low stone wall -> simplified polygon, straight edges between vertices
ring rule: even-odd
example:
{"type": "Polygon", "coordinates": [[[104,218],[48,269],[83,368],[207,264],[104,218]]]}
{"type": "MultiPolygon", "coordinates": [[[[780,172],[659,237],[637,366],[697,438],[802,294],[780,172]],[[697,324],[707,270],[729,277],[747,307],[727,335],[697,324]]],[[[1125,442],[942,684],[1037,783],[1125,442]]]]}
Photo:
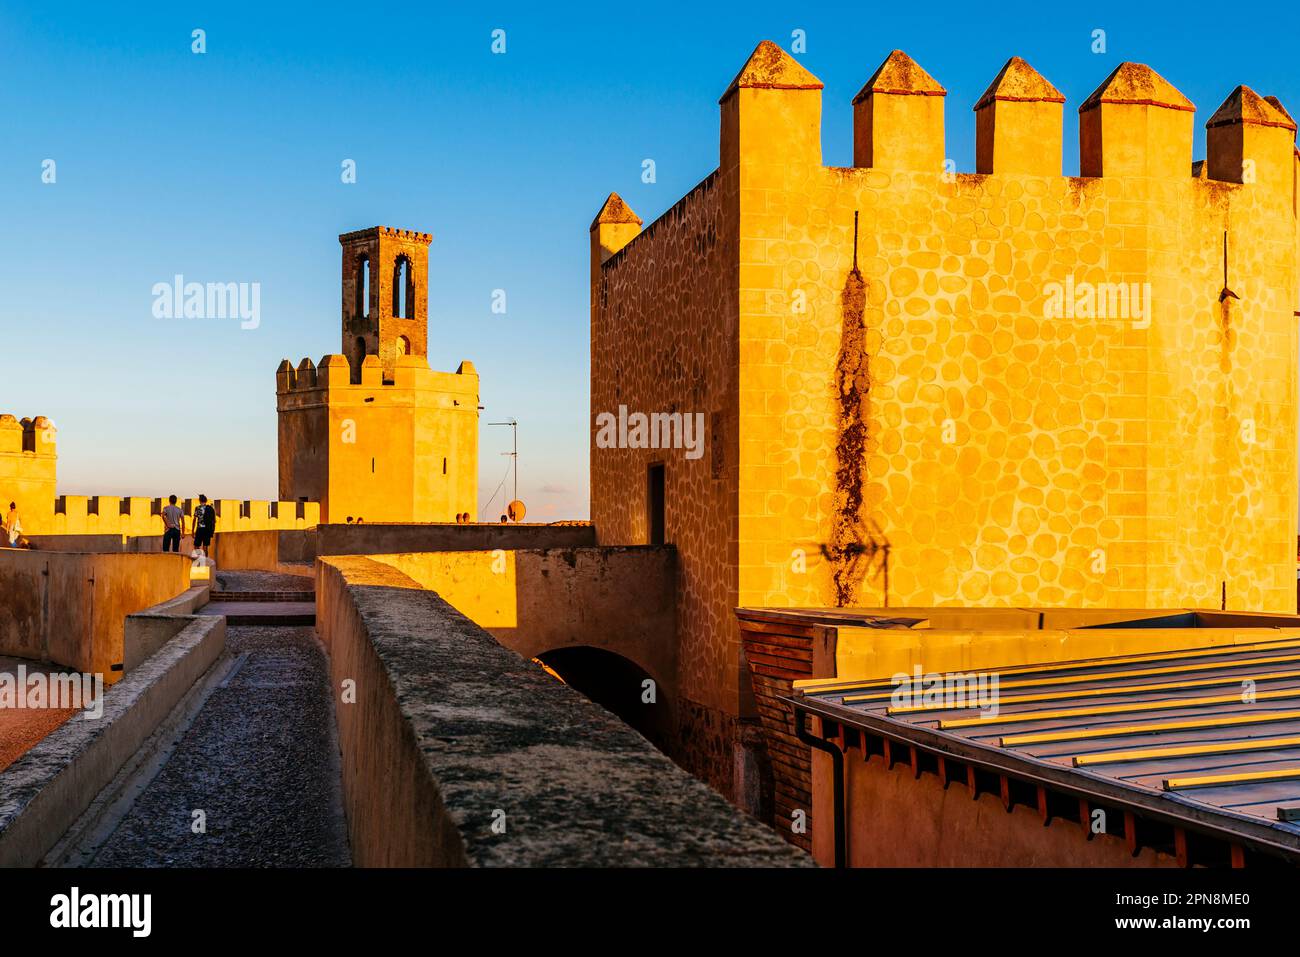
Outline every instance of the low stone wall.
{"type": "Polygon", "coordinates": [[[120,680],[124,664],[124,622],[128,615],[180,595],[189,589],[190,559],[177,555],[161,555],[65,553],[2,549],[0,553],[0,654],[56,663],[82,672],[103,674],[106,684],[120,680]]]}
{"type": "Polygon", "coordinates": [[[279,532],[272,530],[252,531],[218,532],[214,539],[211,556],[219,568],[250,570],[276,571],[278,566],[279,532]]]}
{"type": "Polygon", "coordinates": [[[385,524],[329,524],[316,526],[316,555],[366,555],[414,552],[504,550],[555,548],[571,548],[596,545],[595,528],[590,523],[534,524],[385,524]]]}
{"type": "Polygon", "coordinates": [[[451,551],[458,552],[589,547],[595,545],[595,528],[587,523],[550,525],[534,524],[493,525],[487,524],[458,525],[453,523],[414,524],[321,525],[310,529],[217,532],[211,555],[220,568],[249,570],[286,571],[285,566],[310,565],[318,555],[364,555],[451,551]]]}
{"type": "Polygon", "coordinates": [[[124,628],[124,646],[123,653],[124,669],[128,674],[151,656],[168,641],[182,631],[192,620],[197,610],[208,603],[210,588],[207,583],[194,586],[175,598],[163,602],[137,613],[127,616],[124,628]]]}
{"type": "MultiPolygon", "coordinates": [[[[155,535],[134,536],[115,534],[62,535],[58,534],[25,536],[35,549],[46,551],[145,554],[162,552],[161,534],[155,535]]],[[[192,536],[187,535],[180,542],[179,553],[188,555],[192,549],[192,536]]]]}
{"type": "Polygon", "coordinates": [[[335,688],[355,688],[355,703],[338,704],[344,795],[354,859],[359,866],[810,866],[811,859],[690,776],[618,719],[492,638],[441,598],[389,565],[362,557],[321,558],[316,565],[319,630],[327,648],[335,688]]]}
{"type": "Polygon", "coordinates": [[[0,867],[34,867],[83,813],[220,654],[226,637],[224,617],[193,617],[175,638],[104,694],[103,716],[89,721],[77,714],[0,773],[0,867]]]}
{"type": "Polygon", "coordinates": [[[278,532],[278,559],[281,564],[302,564],[311,565],[316,559],[316,528],[309,529],[282,531],[278,532]]]}
{"type": "MultiPolygon", "coordinates": [[[[511,649],[528,658],[565,647],[592,647],[612,652],[635,662],[665,690],[677,687],[676,596],[676,550],[671,546],[611,546],[528,550],[459,551],[375,555],[372,559],[392,566],[438,595],[511,649]]],[[[629,688],[629,695],[640,695],[640,688],[629,688]]]]}

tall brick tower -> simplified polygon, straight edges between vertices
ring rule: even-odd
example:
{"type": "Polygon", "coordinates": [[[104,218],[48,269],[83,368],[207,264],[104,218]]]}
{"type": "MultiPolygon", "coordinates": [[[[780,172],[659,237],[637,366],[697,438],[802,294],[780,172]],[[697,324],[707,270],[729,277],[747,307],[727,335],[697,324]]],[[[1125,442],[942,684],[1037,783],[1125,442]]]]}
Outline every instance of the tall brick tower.
{"type": "Polygon", "coordinates": [[[305,357],[296,367],[284,359],[277,372],[280,498],[319,502],[322,522],[343,522],[350,516],[372,522],[451,522],[461,513],[477,514],[478,377],[471,362],[462,361],[455,373],[432,371],[427,360],[427,289],[429,233],[380,226],[342,234],[342,354],[325,355],[317,366],[305,357]]]}
{"type": "Polygon", "coordinates": [[[360,368],[366,354],[379,356],[385,382],[392,382],[398,357],[405,354],[427,356],[427,330],[428,248],[433,237],[427,233],[380,226],[339,235],[342,252],[342,348],[352,367],[354,382],[359,382],[360,368]]]}

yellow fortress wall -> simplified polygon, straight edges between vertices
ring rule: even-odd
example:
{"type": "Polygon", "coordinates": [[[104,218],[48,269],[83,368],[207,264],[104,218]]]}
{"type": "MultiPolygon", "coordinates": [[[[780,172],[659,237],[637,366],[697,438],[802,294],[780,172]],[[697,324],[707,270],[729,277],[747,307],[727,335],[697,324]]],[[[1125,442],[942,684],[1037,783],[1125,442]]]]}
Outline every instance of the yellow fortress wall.
{"type": "Polygon", "coordinates": [[[1238,87],[1207,124],[1207,161],[1193,174],[1194,106],[1145,65],[1123,64],[1080,106],[1081,177],[1060,176],[1064,98],[1024,61],[1009,61],[977,104],[977,174],[958,174],[944,160],[943,87],[905,54],[895,50],[854,100],[854,168],[826,167],[820,149],[821,82],[772,43],[761,44],[721,100],[720,169],[638,237],[633,212],[613,196],[593,225],[592,412],[702,411],[708,423],[707,452],[697,461],[664,449],[604,449],[592,446],[592,516],[604,544],[644,542],[648,531],[647,466],[664,463],[666,537],[681,552],[683,693],[708,713],[696,730],[728,740],[697,746],[687,764],[733,794],[743,789],[735,606],[932,605],[1216,608],[1295,611],[1297,264],[1295,125],[1280,104],[1238,87]]]}
{"type": "MultiPolygon", "coordinates": [[[[58,436],[55,426],[44,415],[19,420],[10,414],[0,414],[0,508],[6,515],[9,502],[16,502],[24,536],[83,535],[161,536],[163,529],[161,510],[167,503],[162,497],[57,495],[58,436]]],[[[315,526],[319,519],[319,504],[314,502],[212,499],[218,514],[218,527],[221,531],[295,529],[315,526]]],[[[197,497],[177,499],[186,516],[192,516],[197,503],[197,497]]]]}

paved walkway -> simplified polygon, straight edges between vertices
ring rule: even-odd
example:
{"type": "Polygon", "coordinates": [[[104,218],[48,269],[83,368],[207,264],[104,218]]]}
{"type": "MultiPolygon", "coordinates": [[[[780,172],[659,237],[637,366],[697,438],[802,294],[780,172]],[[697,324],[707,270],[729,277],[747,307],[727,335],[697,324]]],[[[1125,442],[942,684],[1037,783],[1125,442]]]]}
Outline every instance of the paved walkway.
{"type": "MultiPolygon", "coordinates": [[[[228,625],[227,652],[235,668],[210,696],[165,763],[88,863],[99,867],[351,866],[342,802],[334,711],[326,656],[311,626],[228,625]]],[[[241,592],[256,584],[243,577],[237,581],[241,592]]]]}

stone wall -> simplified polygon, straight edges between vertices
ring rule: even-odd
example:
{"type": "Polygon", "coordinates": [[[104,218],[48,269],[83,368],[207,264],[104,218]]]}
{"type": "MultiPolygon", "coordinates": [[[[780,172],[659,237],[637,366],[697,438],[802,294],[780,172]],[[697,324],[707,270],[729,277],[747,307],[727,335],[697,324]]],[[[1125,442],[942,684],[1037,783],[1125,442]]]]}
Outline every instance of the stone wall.
{"type": "Polygon", "coordinates": [[[53,553],[6,549],[0,550],[0,654],[56,663],[85,673],[102,674],[107,685],[122,678],[124,662],[124,624],[127,615],[181,595],[189,589],[190,559],[177,555],[53,553]]]}
{"type": "Polygon", "coordinates": [[[317,562],[318,622],[336,688],[355,681],[356,703],[338,705],[344,795],[354,859],[359,866],[806,866],[810,860],[769,829],[741,813],[682,770],[615,717],[504,646],[433,593],[390,566],[364,557],[333,557],[317,562]]]}
{"type": "Polygon", "coordinates": [[[738,254],[730,212],[736,201],[726,179],[714,173],[638,236],[630,247],[618,249],[637,232],[622,201],[613,196],[592,227],[592,377],[591,516],[602,545],[648,543],[647,468],[656,462],[665,465],[665,538],[678,549],[679,698],[682,708],[697,716],[676,749],[681,762],[726,795],[734,792],[734,725],[740,712],[739,639],[733,614],[737,600],[735,512],[737,489],[737,309],[735,261],[738,254]],[[680,449],[601,448],[596,444],[594,422],[601,413],[617,414],[621,405],[634,412],[704,413],[706,427],[704,456],[690,461],[680,449]]]}
{"type": "Polygon", "coordinates": [[[529,659],[560,649],[578,647],[604,650],[629,660],[657,683],[653,702],[643,702],[645,690],[636,678],[613,692],[623,702],[618,713],[663,710],[670,713],[654,724],[675,727],[672,696],[676,693],[678,644],[675,636],[676,554],[671,546],[630,546],[478,551],[448,551],[371,556],[375,561],[389,565],[439,596],[507,647],[529,659]]]}

